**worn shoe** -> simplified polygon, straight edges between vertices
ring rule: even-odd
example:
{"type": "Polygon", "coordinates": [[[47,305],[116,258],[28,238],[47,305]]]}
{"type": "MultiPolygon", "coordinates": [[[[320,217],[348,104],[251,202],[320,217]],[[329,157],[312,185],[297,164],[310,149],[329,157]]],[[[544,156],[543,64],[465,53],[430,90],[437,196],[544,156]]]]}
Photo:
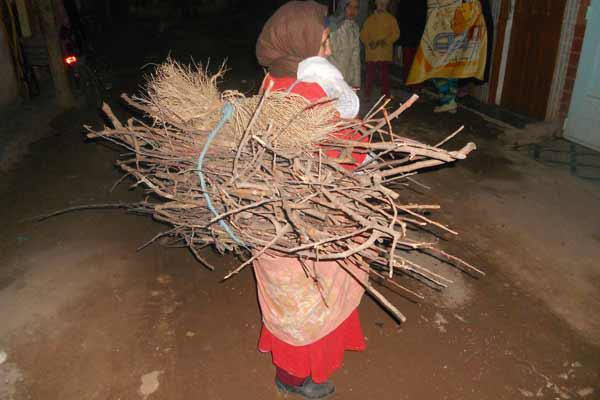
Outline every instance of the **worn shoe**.
{"type": "Polygon", "coordinates": [[[311,377],[308,377],[304,383],[299,386],[287,385],[276,378],[275,383],[277,387],[281,392],[286,393],[296,394],[307,399],[322,399],[333,394],[335,391],[335,385],[330,381],[320,384],[318,384],[312,381],[311,377]]]}
{"type": "Polygon", "coordinates": [[[458,107],[456,102],[452,101],[450,103],[438,106],[434,108],[433,112],[436,113],[440,113],[447,112],[453,114],[457,112],[458,107]]]}

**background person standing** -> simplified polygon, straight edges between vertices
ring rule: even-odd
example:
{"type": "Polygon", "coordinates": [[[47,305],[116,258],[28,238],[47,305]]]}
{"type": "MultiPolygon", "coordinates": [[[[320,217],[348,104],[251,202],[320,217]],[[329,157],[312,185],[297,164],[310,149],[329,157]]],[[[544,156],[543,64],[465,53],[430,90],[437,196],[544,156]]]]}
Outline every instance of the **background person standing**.
{"type": "Polygon", "coordinates": [[[367,18],[360,34],[360,38],[365,47],[366,53],[366,69],[365,96],[369,98],[378,70],[380,74],[381,80],[382,95],[390,96],[389,75],[389,66],[393,59],[393,47],[400,35],[400,31],[395,17],[388,12],[389,0],[376,0],[376,8],[373,14],[367,18]]]}
{"type": "Polygon", "coordinates": [[[361,84],[360,36],[360,30],[358,25],[355,21],[359,10],[359,0],[338,0],[337,7],[335,15],[330,20],[330,26],[331,30],[330,39],[332,54],[329,59],[340,71],[348,84],[354,88],[360,88],[361,84]]]}
{"type": "Polygon", "coordinates": [[[438,90],[440,97],[439,105],[434,108],[434,112],[446,112],[455,113],[458,107],[456,101],[459,78],[470,78],[484,80],[488,49],[488,35],[484,16],[480,0],[447,0],[443,5],[437,0],[428,0],[428,8],[427,23],[408,78],[408,84],[416,84],[430,79],[438,90]]]}

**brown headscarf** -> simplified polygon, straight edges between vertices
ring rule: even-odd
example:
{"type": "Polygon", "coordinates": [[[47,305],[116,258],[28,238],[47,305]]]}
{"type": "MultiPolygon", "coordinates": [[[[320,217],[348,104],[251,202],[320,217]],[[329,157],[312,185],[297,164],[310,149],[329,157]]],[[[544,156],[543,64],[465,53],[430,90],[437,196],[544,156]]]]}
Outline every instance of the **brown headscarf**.
{"type": "Polygon", "coordinates": [[[325,19],[328,8],[313,1],[291,1],[279,8],[266,23],[257,41],[256,50],[257,59],[261,65],[267,67],[272,75],[279,77],[289,76],[296,77],[298,65],[304,59],[318,55],[323,32],[325,28],[325,19]]]}

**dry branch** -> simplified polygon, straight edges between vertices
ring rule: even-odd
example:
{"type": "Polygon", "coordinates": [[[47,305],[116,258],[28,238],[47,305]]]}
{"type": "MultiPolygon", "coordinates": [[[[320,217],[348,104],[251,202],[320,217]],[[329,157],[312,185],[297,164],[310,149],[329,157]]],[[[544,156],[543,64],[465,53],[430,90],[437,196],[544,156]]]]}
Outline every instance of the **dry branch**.
{"type": "MultiPolygon", "coordinates": [[[[248,97],[236,92],[218,92],[217,82],[223,71],[211,76],[203,67],[187,67],[168,60],[149,78],[146,95],[138,98],[123,97],[128,103],[144,113],[146,117],[121,123],[106,104],[103,109],[113,125],[97,132],[89,132],[90,139],[100,137],[119,143],[134,153],[136,157],[120,161],[117,165],[160,200],[136,205],[136,211],[146,212],[174,227],[168,234],[180,238],[205,265],[197,250],[210,244],[222,252],[230,251],[249,258],[226,276],[234,275],[264,252],[273,252],[306,260],[336,260],[342,267],[347,260],[368,270],[372,261],[388,266],[390,280],[396,271],[411,271],[440,286],[451,282],[439,273],[406,260],[403,252],[423,249],[440,255],[474,272],[482,272],[469,264],[434,247],[432,243],[412,236],[414,232],[424,228],[457,234],[453,230],[423,215],[423,211],[438,209],[435,205],[406,204],[401,192],[385,187],[386,180],[410,184],[410,176],[425,168],[464,159],[476,146],[471,142],[455,152],[440,148],[458,132],[433,147],[395,134],[390,122],[416,101],[416,96],[388,115],[384,103],[380,105],[362,121],[340,119],[330,98],[312,104],[298,95],[268,90],[258,96],[248,97]],[[366,153],[373,159],[354,171],[346,165],[356,163],[352,155],[366,153]],[[382,141],[367,142],[362,139],[376,134],[381,135],[382,141]]],[[[388,301],[368,284],[367,289],[402,322],[406,318],[388,301]]]]}

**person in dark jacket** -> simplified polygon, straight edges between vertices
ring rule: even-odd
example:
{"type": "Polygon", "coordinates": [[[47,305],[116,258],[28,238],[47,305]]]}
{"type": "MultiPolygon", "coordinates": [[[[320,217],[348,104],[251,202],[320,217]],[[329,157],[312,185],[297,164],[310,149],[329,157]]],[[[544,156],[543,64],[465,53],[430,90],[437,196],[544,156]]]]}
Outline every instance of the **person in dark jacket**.
{"type": "Polygon", "coordinates": [[[401,0],[398,5],[396,15],[400,29],[402,33],[398,44],[402,46],[403,72],[404,83],[406,82],[416,53],[418,48],[425,28],[427,16],[427,0],[401,0]]]}

